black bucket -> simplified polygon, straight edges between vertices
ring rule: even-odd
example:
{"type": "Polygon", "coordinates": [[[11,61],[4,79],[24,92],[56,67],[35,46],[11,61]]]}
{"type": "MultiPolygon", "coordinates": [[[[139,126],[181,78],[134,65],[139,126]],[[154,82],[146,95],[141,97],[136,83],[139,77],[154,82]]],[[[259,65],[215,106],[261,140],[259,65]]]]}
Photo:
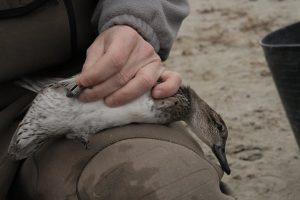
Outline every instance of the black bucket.
{"type": "Polygon", "coordinates": [[[300,148],[300,22],[299,22],[280,29],[273,32],[264,37],[261,42],[268,65],[271,71],[277,88],[286,112],[297,142],[300,148]]]}

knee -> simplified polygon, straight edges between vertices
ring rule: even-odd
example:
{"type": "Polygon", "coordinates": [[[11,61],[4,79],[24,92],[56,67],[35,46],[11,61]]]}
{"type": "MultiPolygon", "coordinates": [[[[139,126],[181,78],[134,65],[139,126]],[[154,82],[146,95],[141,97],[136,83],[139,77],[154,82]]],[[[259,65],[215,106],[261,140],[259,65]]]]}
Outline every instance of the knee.
{"type": "MultiPolygon", "coordinates": [[[[61,156],[56,152],[43,156],[39,155],[35,159],[31,158],[27,160],[21,170],[16,182],[16,188],[24,188],[18,193],[31,199],[58,199],[104,199],[108,200],[123,199],[156,199],[202,199],[209,200],[228,199],[220,190],[220,178],[215,168],[206,160],[200,155],[186,147],[173,143],[156,139],[134,138],[119,141],[103,149],[88,155],[74,155],[75,147],[73,152],[71,147],[66,147],[70,153],[68,157],[64,156],[60,159],[61,156]]],[[[66,152],[63,146],[54,150],[66,152]]]]}
{"type": "Polygon", "coordinates": [[[164,141],[149,139],[132,139],[122,141],[108,147],[94,157],[89,163],[83,171],[78,182],[78,189],[79,193],[83,199],[128,199],[132,200],[137,199],[161,200],[174,199],[201,199],[210,200],[226,199],[224,194],[220,190],[220,180],[217,172],[213,166],[205,159],[184,146],[164,141]]]}

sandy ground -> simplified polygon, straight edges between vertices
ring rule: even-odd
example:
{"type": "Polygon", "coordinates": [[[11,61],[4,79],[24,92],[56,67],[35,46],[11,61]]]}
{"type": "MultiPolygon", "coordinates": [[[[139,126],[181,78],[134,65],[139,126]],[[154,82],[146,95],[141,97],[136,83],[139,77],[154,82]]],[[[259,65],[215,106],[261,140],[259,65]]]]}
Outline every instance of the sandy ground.
{"type": "Polygon", "coordinates": [[[240,200],[263,200],[267,199],[278,200],[300,200],[300,155],[292,132],[286,117],[270,73],[265,62],[259,41],[265,34],[280,27],[300,20],[300,0],[190,0],[191,14],[184,22],[172,51],[170,58],[166,63],[168,67],[182,73],[185,83],[191,85],[200,95],[205,100],[222,115],[227,124],[230,134],[227,146],[227,153],[232,172],[231,176],[225,176],[224,181],[230,185],[240,200]]]}

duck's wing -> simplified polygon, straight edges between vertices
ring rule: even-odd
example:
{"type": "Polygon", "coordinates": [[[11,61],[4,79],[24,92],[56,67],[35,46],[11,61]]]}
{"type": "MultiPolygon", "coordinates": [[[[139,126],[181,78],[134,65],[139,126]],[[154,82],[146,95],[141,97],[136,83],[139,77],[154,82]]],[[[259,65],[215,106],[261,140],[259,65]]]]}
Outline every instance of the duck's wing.
{"type": "MultiPolygon", "coordinates": [[[[15,83],[22,87],[38,93],[30,106],[26,114],[20,123],[11,140],[8,150],[8,154],[14,159],[18,160],[23,159],[29,156],[34,152],[45,142],[52,138],[63,135],[63,133],[70,132],[70,130],[67,125],[68,119],[65,115],[69,115],[69,112],[63,111],[67,109],[68,105],[65,95],[69,88],[75,84],[75,77],[65,79],[57,78],[34,79],[28,78],[21,79],[15,83]],[[61,120],[67,123],[60,123],[59,119],[63,119],[61,120]]],[[[70,115],[72,115],[71,111],[70,115]]]]}

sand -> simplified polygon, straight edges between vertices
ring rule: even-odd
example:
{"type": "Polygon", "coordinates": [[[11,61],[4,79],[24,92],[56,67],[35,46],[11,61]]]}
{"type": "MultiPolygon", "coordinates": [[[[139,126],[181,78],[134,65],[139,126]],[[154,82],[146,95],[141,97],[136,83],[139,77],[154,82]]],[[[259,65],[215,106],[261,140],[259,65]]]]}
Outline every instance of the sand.
{"type": "MultiPolygon", "coordinates": [[[[267,65],[264,58],[262,50],[259,44],[259,40],[270,31],[300,20],[300,0],[189,0],[191,7],[191,14],[184,22],[178,36],[169,59],[166,63],[167,67],[181,73],[185,83],[191,85],[198,93],[204,99],[216,110],[222,115],[229,129],[229,137],[227,147],[227,153],[232,172],[230,176],[225,175],[223,180],[230,185],[238,199],[247,200],[263,200],[267,199],[278,200],[300,200],[300,154],[267,65]]],[[[212,157],[208,150],[208,156],[212,157]]]]}

